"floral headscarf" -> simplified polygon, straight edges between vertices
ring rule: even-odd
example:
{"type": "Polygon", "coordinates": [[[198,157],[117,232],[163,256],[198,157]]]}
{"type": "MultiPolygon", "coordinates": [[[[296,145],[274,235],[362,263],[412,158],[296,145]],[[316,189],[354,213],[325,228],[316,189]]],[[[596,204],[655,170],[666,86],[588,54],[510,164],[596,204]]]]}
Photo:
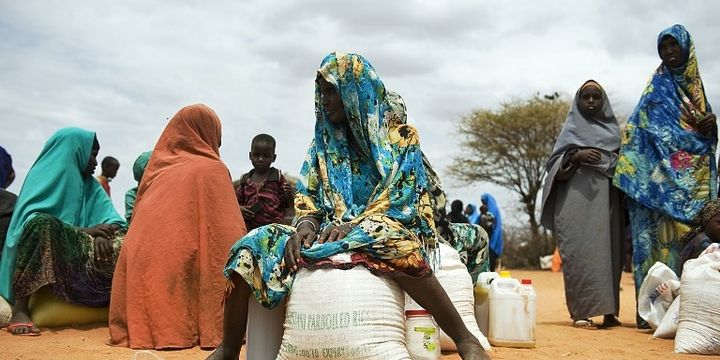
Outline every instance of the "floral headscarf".
{"type": "Polygon", "coordinates": [[[359,54],[330,53],[322,62],[318,74],[335,87],[343,102],[348,123],[339,125],[331,123],[320,99],[320,89],[317,84],[315,102],[316,116],[315,135],[303,165],[295,199],[296,219],[311,215],[324,224],[349,222],[359,226],[347,236],[351,243],[355,237],[358,242],[379,241],[389,237],[394,238],[408,236],[426,245],[434,242],[433,212],[429,202],[427,184],[417,133],[413,127],[389,120],[392,116],[392,109],[389,104],[385,87],[370,63],[359,54]],[[358,182],[372,185],[366,195],[355,191],[358,182]],[[350,144],[350,133],[356,142],[356,149],[350,144]]]}
{"type": "Polygon", "coordinates": [[[682,25],[674,25],[659,34],[657,42],[658,46],[666,36],[673,37],[681,47],[685,62],[680,68],[670,69],[663,63],[655,71],[627,125],[623,136],[619,159],[614,178],[614,185],[643,205],[685,223],[689,223],[708,201],[717,197],[717,171],[714,159],[717,140],[717,131],[707,138],[690,125],[701,120],[711,110],[705,95],[702,81],[700,77],[693,42],[687,30],[682,25]]]}

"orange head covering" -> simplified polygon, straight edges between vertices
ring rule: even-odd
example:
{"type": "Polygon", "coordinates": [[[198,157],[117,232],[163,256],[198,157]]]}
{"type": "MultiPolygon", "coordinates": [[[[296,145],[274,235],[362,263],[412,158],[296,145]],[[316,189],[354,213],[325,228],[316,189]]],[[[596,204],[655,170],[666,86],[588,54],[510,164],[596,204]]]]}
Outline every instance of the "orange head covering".
{"type": "Polygon", "coordinates": [[[158,140],[141,181],[132,225],[125,239],[114,275],[110,312],[111,344],[136,348],[216,347],[222,338],[222,302],[225,286],[223,270],[231,246],[247,232],[234,192],[229,171],[219,157],[221,138],[220,120],[213,110],[202,104],[183,107],[170,121],[158,140]]]}
{"type": "Polygon", "coordinates": [[[151,158],[143,175],[143,180],[138,190],[138,199],[163,170],[174,165],[181,164],[197,156],[220,161],[219,150],[221,142],[221,124],[218,116],[212,109],[203,104],[194,104],[182,108],[170,121],[166,127],[156,145],[151,158]]]}

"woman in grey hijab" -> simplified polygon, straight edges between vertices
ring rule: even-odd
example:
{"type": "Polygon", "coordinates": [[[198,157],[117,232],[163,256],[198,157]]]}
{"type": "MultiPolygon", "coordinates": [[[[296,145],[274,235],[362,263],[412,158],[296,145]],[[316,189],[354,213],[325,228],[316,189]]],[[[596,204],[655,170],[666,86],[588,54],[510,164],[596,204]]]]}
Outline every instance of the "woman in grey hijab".
{"type": "Polygon", "coordinates": [[[605,92],[597,82],[590,80],[583,84],[577,92],[561,132],[546,166],[547,174],[543,191],[542,225],[555,233],[562,259],[566,301],[574,326],[586,328],[596,328],[590,317],[604,315],[603,328],[620,325],[616,317],[619,311],[619,284],[621,272],[622,216],[621,193],[611,185],[617,158],[617,152],[620,146],[620,135],[619,126],[605,92]]]}

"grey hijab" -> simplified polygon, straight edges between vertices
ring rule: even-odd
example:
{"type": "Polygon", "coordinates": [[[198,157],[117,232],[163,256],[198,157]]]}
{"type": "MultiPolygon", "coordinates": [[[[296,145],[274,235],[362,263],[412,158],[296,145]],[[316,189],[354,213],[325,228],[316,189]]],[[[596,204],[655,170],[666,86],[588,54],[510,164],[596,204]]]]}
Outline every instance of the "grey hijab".
{"type": "Polygon", "coordinates": [[[612,153],[619,149],[620,145],[620,130],[609,100],[605,91],[595,80],[588,80],[580,87],[576,93],[571,107],[559,136],[554,146],[553,152],[546,164],[546,170],[549,172],[557,160],[561,158],[562,154],[570,148],[595,148],[603,150],[607,153],[612,153]],[[603,97],[603,103],[601,112],[593,116],[587,116],[581,113],[578,107],[581,92],[585,87],[593,85],[600,89],[603,97]]]}

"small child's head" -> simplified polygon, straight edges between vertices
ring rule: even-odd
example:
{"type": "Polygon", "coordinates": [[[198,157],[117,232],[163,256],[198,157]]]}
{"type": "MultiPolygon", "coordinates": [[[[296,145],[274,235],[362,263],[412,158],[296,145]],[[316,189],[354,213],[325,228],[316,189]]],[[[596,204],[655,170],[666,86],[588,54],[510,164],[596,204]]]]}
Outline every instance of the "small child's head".
{"type": "Polygon", "coordinates": [[[259,134],[252,139],[251,146],[251,150],[249,154],[249,158],[255,170],[263,171],[267,171],[276,159],[275,149],[276,143],[274,138],[267,134],[259,134]]]}
{"type": "Polygon", "coordinates": [[[115,177],[120,166],[119,162],[115,157],[108,156],[103,159],[101,163],[102,175],[106,177],[111,179],[115,177]]]}

